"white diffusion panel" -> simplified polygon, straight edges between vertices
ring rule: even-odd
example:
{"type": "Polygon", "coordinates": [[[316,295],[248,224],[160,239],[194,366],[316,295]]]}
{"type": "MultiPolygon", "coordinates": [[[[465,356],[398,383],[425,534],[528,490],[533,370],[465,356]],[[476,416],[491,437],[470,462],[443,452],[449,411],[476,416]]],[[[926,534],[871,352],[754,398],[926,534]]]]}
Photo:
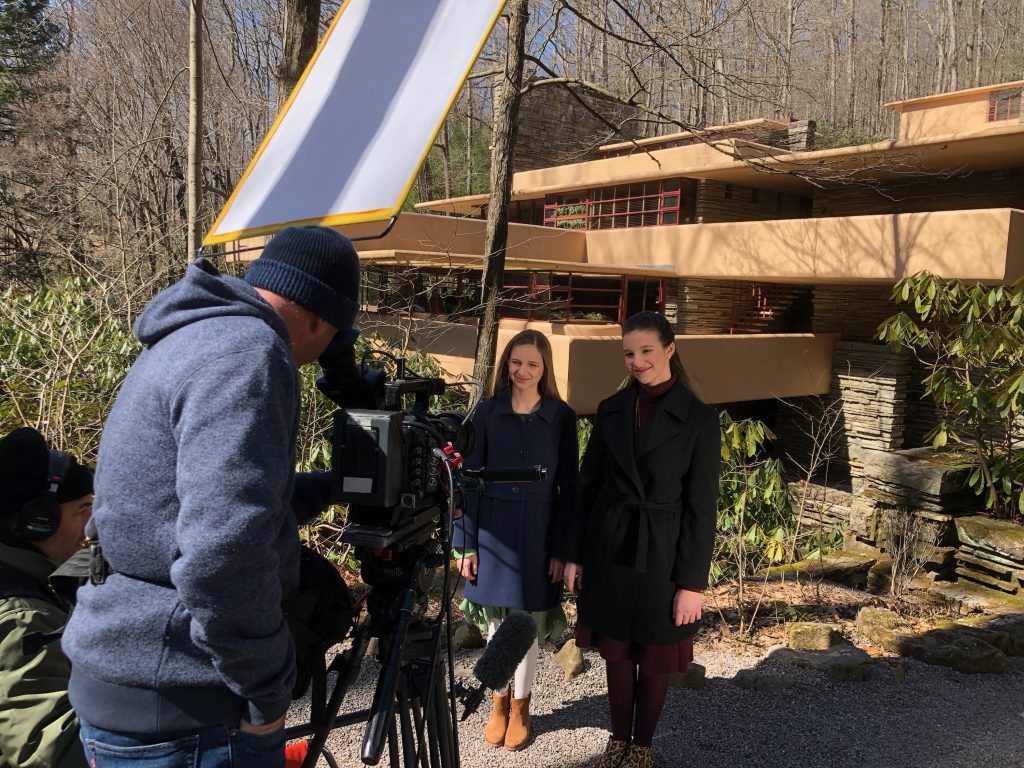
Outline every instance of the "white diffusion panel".
{"type": "Polygon", "coordinates": [[[428,150],[505,4],[505,0],[346,0],[310,64],[206,238],[207,245],[273,232],[289,224],[314,223],[333,225],[385,219],[398,213],[428,150]]]}

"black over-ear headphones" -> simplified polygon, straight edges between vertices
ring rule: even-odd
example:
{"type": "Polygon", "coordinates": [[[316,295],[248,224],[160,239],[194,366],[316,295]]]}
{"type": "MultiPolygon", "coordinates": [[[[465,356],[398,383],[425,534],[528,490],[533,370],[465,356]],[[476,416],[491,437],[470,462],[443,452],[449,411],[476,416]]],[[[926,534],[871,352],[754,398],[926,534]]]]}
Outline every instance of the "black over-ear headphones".
{"type": "Polygon", "coordinates": [[[54,534],[59,527],[61,518],[60,506],[57,500],[57,494],[72,463],[72,455],[61,451],[50,450],[47,483],[47,489],[41,494],[25,503],[18,514],[16,524],[16,534],[25,541],[34,542],[45,540],[54,534]]]}

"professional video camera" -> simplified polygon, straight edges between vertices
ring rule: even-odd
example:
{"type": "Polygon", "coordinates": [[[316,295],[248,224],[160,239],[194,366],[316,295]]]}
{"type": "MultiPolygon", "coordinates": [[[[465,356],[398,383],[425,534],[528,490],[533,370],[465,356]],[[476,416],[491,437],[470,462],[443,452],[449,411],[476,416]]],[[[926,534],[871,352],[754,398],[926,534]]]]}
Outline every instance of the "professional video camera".
{"type": "MultiPolygon", "coordinates": [[[[356,366],[353,333],[334,342],[320,359],[323,374],[316,384],[336,405],[332,438],[332,501],[348,504],[348,523],[341,539],[354,546],[363,581],[368,585],[365,620],[360,623],[361,603],[349,610],[351,647],[314,671],[310,724],[288,728],[288,739],[311,736],[304,768],[312,768],[322,751],[331,765],[335,764],[323,745],[331,729],[366,721],[361,757],[364,764],[377,765],[387,740],[391,766],[422,766],[449,768],[459,767],[456,692],[474,704],[479,696],[454,681],[450,606],[455,587],[447,566],[438,615],[428,618],[429,595],[438,568],[450,562],[452,530],[461,494],[490,482],[528,482],[542,480],[546,472],[542,467],[465,469],[461,456],[473,449],[472,423],[460,412],[431,413],[430,398],[443,395],[449,386],[442,379],[420,376],[408,370],[403,358],[372,351],[356,366]],[[342,700],[357,674],[371,639],[376,639],[381,670],[370,709],[339,717],[342,700]],[[373,358],[390,360],[396,371],[390,380],[383,369],[367,364],[373,358]],[[447,680],[440,658],[442,631],[448,636],[447,680]],[[334,688],[328,695],[325,680],[329,671],[338,673],[334,688]]],[[[503,659],[510,654],[498,649],[476,677],[498,681],[507,667],[509,676],[516,665],[503,659]]],[[[524,653],[532,638],[522,645],[523,628],[514,624],[507,634],[506,651],[521,645],[524,653]]]]}

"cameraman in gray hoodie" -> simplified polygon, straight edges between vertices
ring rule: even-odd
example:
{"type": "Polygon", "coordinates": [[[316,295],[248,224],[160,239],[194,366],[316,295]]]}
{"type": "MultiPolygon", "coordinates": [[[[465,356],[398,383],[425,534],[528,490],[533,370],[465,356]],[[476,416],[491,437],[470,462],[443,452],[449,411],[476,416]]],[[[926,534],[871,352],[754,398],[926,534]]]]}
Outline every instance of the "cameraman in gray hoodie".
{"type": "Polygon", "coordinates": [[[242,280],[220,274],[208,260],[197,258],[180,281],[156,296],[135,323],[135,334],[145,347],[126,377],[101,437],[95,485],[94,518],[110,575],[83,586],[62,643],[73,669],[68,693],[80,719],[82,740],[92,766],[284,766],[284,720],[295,678],[295,654],[281,606],[282,591],[297,584],[300,547],[296,525],[314,518],[330,501],[327,473],[295,474],[295,455],[300,403],[299,366],[316,360],[337,335],[351,331],[358,306],[359,270],[357,255],[350,241],[332,228],[290,227],[273,237],[242,280]]]}

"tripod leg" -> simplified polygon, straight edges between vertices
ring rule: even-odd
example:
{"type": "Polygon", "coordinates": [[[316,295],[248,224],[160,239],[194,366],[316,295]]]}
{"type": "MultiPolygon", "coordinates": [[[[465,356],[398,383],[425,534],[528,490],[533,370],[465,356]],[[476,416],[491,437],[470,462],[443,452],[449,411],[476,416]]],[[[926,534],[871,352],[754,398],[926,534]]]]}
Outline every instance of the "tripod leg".
{"type": "Polygon", "coordinates": [[[387,735],[387,739],[389,754],[389,765],[393,768],[397,768],[400,764],[397,729],[396,723],[393,718],[388,730],[387,735]]]}
{"type": "Polygon", "coordinates": [[[454,747],[451,714],[449,709],[445,686],[437,680],[430,694],[434,699],[429,726],[433,736],[432,741],[436,741],[440,754],[441,768],[459,768],[459,756],[454,747]]]}
{"type": "Polygon", "coordinates": [[[398,709],[401,727],[401,732],[403,756],[403,765],[407,768],[416,768],[416,747],[413,728],[412,715],[410,709],[410,697],[407,691],[399,690],[397,694],[398,702],[398,709]]]}
{"type": "Polygon", "coordinates": [[[317,730],[309,741],[307,756],[303,763],[303,768],[312,768],[316,765],[329,733],[340,710],[344,697],[357,676],[369,644],[370,634],[366,628],[361,628],[356,633],[351,647],[348,652],[348,660],[344,668],[339,671],[335,686],[325,707],[321,713],[323,721],[316,723],[317,730]]]}

